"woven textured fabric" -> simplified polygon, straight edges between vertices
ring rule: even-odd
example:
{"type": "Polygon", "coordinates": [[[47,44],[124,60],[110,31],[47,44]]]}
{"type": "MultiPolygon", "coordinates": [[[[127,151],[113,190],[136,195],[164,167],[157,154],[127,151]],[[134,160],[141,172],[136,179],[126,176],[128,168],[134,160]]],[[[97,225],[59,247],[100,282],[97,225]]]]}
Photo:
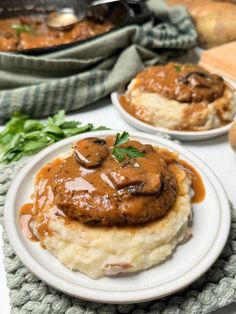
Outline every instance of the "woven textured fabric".
{"type": "MultiPolygon", "coordinates": [[[[7,281],[10,292],[10,300],[12,308],[12,314],[99,314],[124,314],[128,313],[137,314],[201,314],[210,312],[236,301],[236,209],[231,206],[232,220],[231,231],[226,245],[220,257],[210,269],[205,274],[189,287],[182,291],[171,296],[159,300],[137,304],[119,305],[110,305],[90,302],[74,298],[57,291],[44,283],[37,278],[24,267],[19,259],[14,253],[12,248],[8,241],[5,231],[3,231],[4,253],[4,263],[7,275],[7,281]]],[[[2,217],[5,196],[11,181],[22,166],[24,162],[18,162],[9,166],[0,165],[0,217],[2,217]]]]}
{"type": "Polygon", "coordinates": [[[181,7],[170,8],[161,0],[149,0],[149,5],[157,17],[142,25],[130,25],[86,42],[64,50],[35,57],[9,53],[0,53],[0,124],[9,118],[14,111],[23,111],[34,117],[44,116],[55,113],[62,108],[67,111],[78,109],[107,95],[121,85],[129,82],[138,71],[142,70],[145,66],[163,62],[169,57],[187,50],[195,45],[197,36],[192,22],[185,8],[181,7]]]}

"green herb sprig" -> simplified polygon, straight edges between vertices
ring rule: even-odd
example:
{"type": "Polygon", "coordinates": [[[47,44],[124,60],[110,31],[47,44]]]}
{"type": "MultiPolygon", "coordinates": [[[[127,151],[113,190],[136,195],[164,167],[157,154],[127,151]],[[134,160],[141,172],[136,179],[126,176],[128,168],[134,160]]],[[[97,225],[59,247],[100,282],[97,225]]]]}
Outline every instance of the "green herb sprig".
{"type": "Polygon", "coordinates": [[[126,157],[132,158],[139,157],[144,157],[144,153],[140,152],[139,150],[132,146],[124,147],[125,148],[119,147],[119,146],[125,143],[129,140],[129,133],[125,131],[122,134],[118,133],[117,132],[116,139],[114,145],[112,149],[112,154],[116,159],[116,160],[120,162],[124,161],[126,157]]]}
{"type": "Polygon", "coordinates": [[[65,112],[62,110],[52,117],[49,118],[44,122],[33,119],[26,115],[21,113],[15,113],[11,119],[6,125],[4,129],[0,134],[0,162],[5,163],[10,163],[18,160],[27,155],[31,155],[36,153],[42,149],[62,139],[78,134],[91,131],[102,130],[109,129],[103,126],[96,128],[91,124],[81,125],[80,121],[65,121],[65,112]]]}
{"type": "Polygon", "coordinates": [[[180,72],[181,70],[181,66],[177,65],[175,65],[175,68],[176,72],[180,72]]]}
{"type": "Polygon", "coordinates": [[[13,29],[16,31],[16,36],[19,38],[22,32],[23,33],[27,33],[32,34],[34,35],[36,31],[36,30],[32,25],[26,24],[12,24],[11,27],[13,29]]]}

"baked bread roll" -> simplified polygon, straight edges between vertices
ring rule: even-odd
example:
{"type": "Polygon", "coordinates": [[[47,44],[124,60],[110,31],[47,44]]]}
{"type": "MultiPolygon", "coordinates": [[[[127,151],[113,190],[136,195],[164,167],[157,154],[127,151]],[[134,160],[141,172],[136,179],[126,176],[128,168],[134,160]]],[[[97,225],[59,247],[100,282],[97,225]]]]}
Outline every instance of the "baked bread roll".
{"type": "Polygon", "coordinates": [[[229,42],[236,40],[236,0],[224,0],[226,1],[218,0],[165,0],[170,5],[177,5],[181,4],[186,6],[195,23],[198,34],[199,45],[205,48],[209,48],[223,44],[229,42]]]}

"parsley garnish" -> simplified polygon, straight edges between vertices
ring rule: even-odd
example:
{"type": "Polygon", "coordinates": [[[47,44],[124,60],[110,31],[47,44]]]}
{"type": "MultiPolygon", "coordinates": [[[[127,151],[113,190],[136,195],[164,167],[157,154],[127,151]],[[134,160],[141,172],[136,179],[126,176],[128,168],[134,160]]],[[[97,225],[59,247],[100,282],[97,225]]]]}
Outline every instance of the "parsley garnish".
{"type": "Polygon", "coordinates": [[[49,118],[44,122],[29,118],[27,115],[20,113],[15,113],[11,119],[6,125],[4,130],[0,134],[0,162],[9,163],[18,160],[24,156],[34,154],[46,147],[62,139],[78,134],[90,131],[101,130],[108,129],[103,126],[96,128],[94,128],[92,124],[81,125],[80,121],[65,121],[65,112],[62,110],[52,117],[49,118]]]}
{"type": "Polygon", "coordinates": [[[181,70],[181,66],[177,65],[175,65],[175,68],[176,72],[180,72],[181,70]]]}
{"type": "Polygon", "coordinates": [[[25,32],[26,33],[35,34],[36,30],[32,25],[24,24],[12,24],[11,27],[13,29],[16,31],[16,34],[19,39],[20,35],[20,34],[25,32]]]}
{"type": "Polygon", "coordinates": [[[144,153],[140,152],[139,150],[132,146],[124,147],[125,148],[119,147],[119,146],[125,143],[129,140],[129,133],[125,131],[122,134],[118,133],[117,132],[115,143],[112,149],[112,154],[117,160],[117,161],[121,162],[127,157],[131,158],[140,157],[144,157],[144,153]]]}

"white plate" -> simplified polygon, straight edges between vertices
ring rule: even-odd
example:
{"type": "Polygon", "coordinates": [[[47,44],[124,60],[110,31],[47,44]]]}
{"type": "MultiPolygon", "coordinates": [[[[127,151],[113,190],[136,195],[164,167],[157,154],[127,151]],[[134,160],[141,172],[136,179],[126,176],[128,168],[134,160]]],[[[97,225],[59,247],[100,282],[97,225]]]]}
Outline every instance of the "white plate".
{"type": "Polygon", "coordinates": [[[111,95],[111,100],[114,105],[124,119],[131,125],[139,130],[144,131],[150,133],[157,133],[161,132],[169,134],[172,138],[177,139],[183,141],[196,141],[208,139],[216,137],[227,133],[230,128],[232,124],[232,122],[222,127],[213,129],[206,131],[184,131],[170,130],[166,128],[153,126],[140,120],[136,118],[126,111],[120,103],[119,98],[120,95],[125,94],[121,92],[113,92],[111,95]]]}
{"type": "Polygon", "coordinates": [[[161,146],[180,153],[180,157],[193,165],[202,176],[206,190],[206,197],[202,203],[194,205],[193,230],[193,236],[186,244],[179,246],[170,259],[158,266],[132,275],[113,278],[104,278],[97,280],[93,280],[78,272],[71,271],[64,266],[54,257],[37,243],[32,242],[25,238],[21,230],[18,217],[19,209],[24,203],[30,201],[30,195],[33,191],[34,176],[40,168],[55,157],[68,151],[73,141],[89,136],[95,136],[99,137],[116,134],[116,131],[102,131],[84,134],[63,140],[45,149],[39,153],[18,173],[7,194],[4,215],[5,225],[10,242],[16,253],[25,265],[38,277],[50,285],[68,294],[81,298],[100,302],[117,303],[139,302],[158,298],[168,295],[185,287],[194,281],[205,272],[214,262],[221,252],[227,239],[230,226],[230,210],[226,195],[219,181],[212,171],[196,156],[177,144],[155,136],[138,132],[130,132],[131,137],[142,142],[161,146]]]}

